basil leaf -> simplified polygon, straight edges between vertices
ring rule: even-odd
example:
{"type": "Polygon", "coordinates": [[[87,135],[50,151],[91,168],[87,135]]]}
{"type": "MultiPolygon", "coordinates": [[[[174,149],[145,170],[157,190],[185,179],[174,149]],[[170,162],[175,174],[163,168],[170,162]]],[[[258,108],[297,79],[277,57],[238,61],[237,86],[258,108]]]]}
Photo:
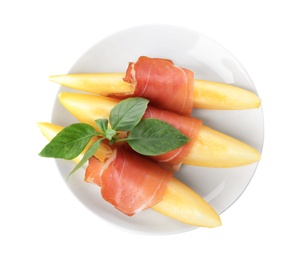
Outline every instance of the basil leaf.
{"type": "Polygon", "coordinates": [[[87,162],[87,160],[93,156],[100,146],[101,143],[103,139],[98,139],[98,140],[91,144],[82,158],[70,173],[69,176],[79,169],[80,168],[87,162]]]}
{"type": "Polygon", "coordinates": [[[95,122],[97,126],[98,126],[102,133],[105,133],[108,127],[108,119],[96,119],[95,122]]]}
{"type": "Polygon", "coordinates": [[[45,157],[59,158],[69,160],[76,158],[83,150],[91,139],[92,137],[97,135],[98,133],[93,127],[87,124],[83,123],[76,123],[66,127],[55,136],[43,149],[39,154],[40,156],[45,157]]]}
{"type": "Polygon", "coordinates": [[[189,138],[183,134],[177,129],[165,122],[157,119],[152,119],[148,118],[141,121],[130,133],[126,140],[131,147],[137,152],[144,155],[151,156],[160,155],[180,147],[187,143],[189,140],[189,138]]]}
{"type": "Polygon", "coordinates": [[[110,124],[112,128],[113,129],[117,131],[129,131],[131,130],[139,123],[143,116],[147,107],[149,100],[142,98],[138,97],[134,97],[132,98],[128,98],[120,102],[111,110],[109,118],[110,124]]]}

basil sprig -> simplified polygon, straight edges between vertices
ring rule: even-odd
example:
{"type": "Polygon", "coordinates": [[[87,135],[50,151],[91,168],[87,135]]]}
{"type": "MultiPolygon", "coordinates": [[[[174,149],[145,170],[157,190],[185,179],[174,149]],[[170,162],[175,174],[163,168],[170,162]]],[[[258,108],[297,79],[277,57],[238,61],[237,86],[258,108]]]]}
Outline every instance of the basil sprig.
{"type": "Polygon", "coordinates": [[[149,102],[146,98],[135,97],[128,98],[118,103],[111,111],[109,119],[100,119],[94,120],[100,131],[98,131],[91,126],[85,123],[75,123],[66,127],[55,136],[42,150],[39,155],[43,157],[50,157],[71,160],[77,157],[86,147],[93,137],[97,137],[97,140],[90,145],[79,163],[75,167],[70,174],[74,172],[84,165],[89,158],[92,157],[100,146],[102,141],[108,139],[110,144],[117,142],[121,142],[125,141],[138,153],[148,156],[153,156],[160,155],[180,147],[188,142],[189,138],[183,134],[178,130],[166,122],[156,119],[142,119],[149,102]],[[119,131],[130,131],[126,138],[118,138],[119,131]]]}

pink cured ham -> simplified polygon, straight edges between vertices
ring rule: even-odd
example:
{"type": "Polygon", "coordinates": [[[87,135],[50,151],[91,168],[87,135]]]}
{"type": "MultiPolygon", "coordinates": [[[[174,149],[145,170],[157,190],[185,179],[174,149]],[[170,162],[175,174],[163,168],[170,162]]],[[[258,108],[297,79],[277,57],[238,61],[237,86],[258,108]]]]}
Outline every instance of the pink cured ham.
{"type": "Polygon", "coordinates": [[[120,211],[129,216],[153,206],[162,200],[164,193],[169,181],[174,176],[171,172],[161,167],[156,163],[130,150],[118,147],[114,151],[113,156],[106,161],[103,165],[97,158],[93,157],[89,158],[89,164],[85,176],[85,181],[99,185],[101,188],[102,197],[120,211]]]}
{"type": "Polygon", "coordinates": [[[133,85],[135,88],[133,95],[149,99],[152,104],[159,108],[166,110],[173,111],[180,114],[189,115],[191,114],[193,107],[193,97],[194,73],[190,70],[176,66],[175,66],[171,60],[158,58],[150,58],[145,56],[141,56],[136,63],[131,62],[127,69],[125,78],[123,80],[133,85]]]}
{"type": "Polygon", "coordinates": [[[183,146],[159,156],[152,156],[151,158],[156,161],[160,162],[174,170],[178,170],[184,159],[189,153],[191,149],[195,142],[197,136],[201,128],[202,124],[202,120],[188,116],[180,115],[176,113],[170,112],[172,111],[161,110],[151,106],[148,106],[143,118],[153,118],[161,120],[166,122],[176,128],[189,138],[191,140],[183,146]]]}

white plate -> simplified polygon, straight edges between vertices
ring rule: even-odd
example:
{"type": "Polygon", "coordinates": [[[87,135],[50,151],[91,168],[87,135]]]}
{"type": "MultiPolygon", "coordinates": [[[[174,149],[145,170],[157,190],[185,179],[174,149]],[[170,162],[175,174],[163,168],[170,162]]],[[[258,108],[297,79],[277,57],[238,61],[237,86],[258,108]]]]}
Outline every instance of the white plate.
{"type": "MultiPolygon", "coordinates": [[[[211,39],[197,32],[183,28],[166,25],[146,25],[118,32],[102,40],[91,48],[78,59],[69,72],[70,73],[99,72],[125,72],[129,61],[136,61],[142,55],[153,57],[169,58],[177,65],[194,70],[196,78],[204,79],[231,84],[257,93],[251,80],[242,66],[227,50],[211,39]]],[[[187,231],[195,228],[164,216],[150,209],[131,217],[125,216],[102,199],[99,188],[83,181],[84,171],[82,170],[73,175],[68,181],[67,185],[77,198],[89,209],[103,219],[112,224],[131,232],[137,232],[145,234],[172,234],[187,231]]],[[[254,163],[250,165],[226,169],[218,169],[202,167],[184,166],[175,176],[196,191],[210,203],[218,213],[222,213],[237,200],[246,188],[254,174],[258,163],[254,163]]],[[[238,139],[261,151],[263,144],[263,117],[262,108],[248,110],[232,111],[195,110],[193,115],[202,119],[204,124],[238,139]]],[[[54,105],[52,122],[61,125],[65,126],[76,121],[56,100],[54,105]]],[[[58,168],[64,180],[67,175],[74,166],[71,162],[57,161],[58,168]]],[[[70,91],[72,90],[61,87],[59,91],[70,91]]]]}

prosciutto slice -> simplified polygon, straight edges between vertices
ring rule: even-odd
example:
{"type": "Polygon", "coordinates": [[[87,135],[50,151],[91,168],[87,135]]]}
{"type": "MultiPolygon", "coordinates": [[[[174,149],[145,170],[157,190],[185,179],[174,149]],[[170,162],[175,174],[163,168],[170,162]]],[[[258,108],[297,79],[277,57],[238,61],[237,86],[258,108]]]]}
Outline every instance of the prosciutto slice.
{"type": "Polygon", "coordinates": [[[178,148],[159,156],[151,156],[150,158],[158,162],[160,162],[169,167],[173,170],[178,170],[182,163],[184,159],[189,153],[195,142],[197,136],[201,128],[202,124],[202,120],[188,116],[180,115],[176,113],[169,111],[158,109],[156,107],[148,106],[143,118],[153,118],[161,120],[166,122],[176,128],[189,138],[190,140],[188,143],[178,148]]]}
{"type": "Polygon", "coordinates": [[[173,175],[171,172],[161,167],[156,163],[126,148],[119,147],[114,150],[113,154],[103,165],[96,157],[91,157],[86,171],[85,178],[86,182],[94,183],[101,187],[101,193],[103,198],[110,203],[117,209],[129,216],[153,206],[162,200],[166,188],[173,175]]]}
{"type": "Polygon", "coordinates": [[[132,96],[137,96],[149,99],[152,104],[159,108],[175,112],[186,115],[190,115],[193,107],[193,97],[194,73],[190,70],[176,66],[174,64],[171,60],[158,58],[150,58],[145,56],[141,56],[136,63],[130,62],[126,72],[126,76],[123,80],[133,85],[135,89],[132,96]]]}

